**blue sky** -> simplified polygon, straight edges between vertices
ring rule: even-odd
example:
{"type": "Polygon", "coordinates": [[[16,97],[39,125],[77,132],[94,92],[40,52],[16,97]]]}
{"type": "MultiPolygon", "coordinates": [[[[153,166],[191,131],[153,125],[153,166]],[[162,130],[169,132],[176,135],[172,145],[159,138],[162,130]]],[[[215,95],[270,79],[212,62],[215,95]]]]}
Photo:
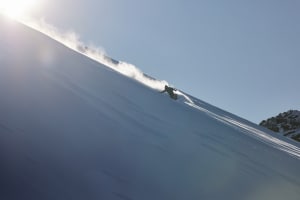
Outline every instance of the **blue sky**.
{"type": "Polygon", "coordinates": [[[63,30],[73,30],[80,35],[82,41],[103,47],[108,55],[116,59],[132,63],[146,73],[156,78],[166,80],[176,87],[198,98],[256,123],[264,119],[285,111],[289,109],[300,109],[300,12],[300,0],[254,0],[250,1],[230,0],[163,0],[87,0],[83,1],[65,0],[41,0],[39,7],[32,15],[36,18],[43,18],[48,22],[63,30]]]}

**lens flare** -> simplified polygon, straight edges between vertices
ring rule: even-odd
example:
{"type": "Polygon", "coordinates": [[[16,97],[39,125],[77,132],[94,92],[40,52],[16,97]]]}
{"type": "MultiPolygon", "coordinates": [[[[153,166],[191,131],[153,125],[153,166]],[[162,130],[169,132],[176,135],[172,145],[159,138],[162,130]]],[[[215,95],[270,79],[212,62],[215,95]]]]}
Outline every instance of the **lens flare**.
{"type": "Polygon", "coordinates": [[[11,18],[15,19],[19,19],[29,14],[31,10],[35,7],[36,7],[38,0],[0,0],[0,12],[5,15],[11,18]]]}

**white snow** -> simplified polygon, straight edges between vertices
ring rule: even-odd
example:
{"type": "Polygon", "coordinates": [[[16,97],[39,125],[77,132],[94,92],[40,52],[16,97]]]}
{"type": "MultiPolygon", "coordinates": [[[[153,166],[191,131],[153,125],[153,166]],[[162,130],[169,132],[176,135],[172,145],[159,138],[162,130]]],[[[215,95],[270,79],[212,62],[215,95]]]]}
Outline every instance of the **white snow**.
{"type": "Polygon", "coordinates": [[[45,34],[77,52],[81,53],[94,60],[101,63],[114,70],[124,75],[132,78],[154,89],[159,90],[163,90],[164,86],[169,84],[166,81],[154,79],[146,75],[134,65],[121,61],[116,62],[107,56],[105,52],[102,48],[96,47],[93,45],[86,45],[80,40],[78,35],[73,31],[62,32],[55,27],[42,20],[28,19],[24,19],[20,22],[26,25],[45,34]]]}
{"type": "Polygon", "coordinates": [[[180,97],[178,101],[173,100],[166,94],[162,94],[95,61],[70,49],[46,36],[22,25],[0,18],[0,161],[0,199],[70,199],[149,200],[199,199],[216,200],[300,200],[300,145],[281,136],[275,137],[267,130],[182,92],[178,91],[180,97]]]}

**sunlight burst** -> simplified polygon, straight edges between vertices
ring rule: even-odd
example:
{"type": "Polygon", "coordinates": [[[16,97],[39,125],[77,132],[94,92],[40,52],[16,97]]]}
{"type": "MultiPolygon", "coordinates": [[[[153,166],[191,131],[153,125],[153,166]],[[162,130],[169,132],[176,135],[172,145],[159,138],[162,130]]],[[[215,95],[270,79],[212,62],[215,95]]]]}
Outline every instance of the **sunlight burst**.
{"type": "Polygon", "coordinates": [[[15,19],[19,19],[30,13],[30,12],[36,5],[38,1],[39,0],[0,0],[0,12],[9,17],[15,19]]]}

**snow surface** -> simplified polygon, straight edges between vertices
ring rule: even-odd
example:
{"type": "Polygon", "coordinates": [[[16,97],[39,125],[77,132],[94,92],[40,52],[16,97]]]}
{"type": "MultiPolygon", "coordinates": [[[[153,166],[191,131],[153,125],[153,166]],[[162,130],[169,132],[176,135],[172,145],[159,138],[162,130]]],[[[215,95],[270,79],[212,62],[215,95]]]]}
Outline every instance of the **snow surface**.
{"type": "Polygon", "coordinates": [[[177,102],[163,94],[119,73],[72,50],[44,35],[22,25],[0,18],[0,161],[0,199],[41,199],[45,200],[68,199],[143,200],[171,200],[182,199],[197,200],[201,199],[214,200],[300,200],[300,149],[297,143],[280,136],[275,137],[267,130],[186,94],[178,90],[181,97],[177,102]]]}
{"type": "Polygon", "coordinates": [[[131,64],[113,59],[106,55],[105,51],[102,48],[96,47],[93,45],[87,45],[80,41],[79,36],[75,32],[71,31],[64,32],[49,24],[43,20],[28,19],[24,19],[20,22],[46,35],[72,49],[106,66],[117,71],[122,74],[138,81],[151,88],[158,90],[163,90],[165,85],[169,85],[166,81],[162,80],[157,80],[146,74],[145,74],[139,69],[135,66],[131,64]]]}

